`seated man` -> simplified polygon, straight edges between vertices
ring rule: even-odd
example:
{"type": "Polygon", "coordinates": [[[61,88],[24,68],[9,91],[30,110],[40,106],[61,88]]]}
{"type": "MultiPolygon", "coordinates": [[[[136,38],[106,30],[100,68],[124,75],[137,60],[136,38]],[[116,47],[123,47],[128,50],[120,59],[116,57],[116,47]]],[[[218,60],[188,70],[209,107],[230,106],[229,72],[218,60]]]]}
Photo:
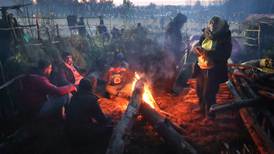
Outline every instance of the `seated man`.
{"type": "Polygon", "coordinates": [[[64,102],[55,103],[53,99],[48,99],[49,97],[47,96],[63,96],[77,90],[75,86],[73,85],[68,85],[60,87],[57,87],[51,83],[48,79],[48,76],[51,74],[52,70],[52,66],[50,62],[44,60],[40,60],[38,66],[38,70],[36,73],[32,73],[25,76],[20,79],[19,80],[20,85],[19,86],[19,90],[17,99],[18,99],[20,110],[21,108],[22,114],[24,119],[28,121],[28,120],[33,119],[37,117],[43,117],[47,116],[53,112],[55,112],[60,108],[61,108],[64,102]]]}
{"type": "Polygon", "coordinates": [[[110,124],[110,120],[106,118],[101,109],[97,101],[98,99],[94,94],[92,90],[94,85],[96,78],[92,78],[92,83],[87,79],[82,79],[79,85],[79,89],[76,93],[72,98],[70,103],[67,109],[67,122],[66,126],[69,137],[74,141],[78,143],[81,141],[85,143],[94,141],[96,142],[100,139],[109,138],[112,131],[112,127],[108,125],[110,124]]]}
{"type": "Polygon", "coordinates": [[[55,86],[48,80],[48,76],[52,73],[52,66],[49,61],[41,60],[38,65],[38,69],[34,72],[23,76],[17,79],[15,85],[16,90],[15,93],[16,104],[19,112],[18,119],[20,127],[18,130],[9,137],[6,140],[0,147],[0,153],[25,153],[21,151],[23,147],[27,144],[32,143],[37,137],[41,137],[44,132],[48,130],[48,120],[51,120],[52,115],[56,115],[61,108],[65,102],[61,101],[60,97],[70,93],[76,91],[76,87],[73,85],[68,85],[60,87],[55,86]]]}
{"type": "Polygon", "coordinates": [[[114,66],[109,69],[106,75],[107,84],[106,89],[107,93],[108,93],[110,98],[113,98],[117,96],[122,97],[129,97],[131,93],[131,91],[130,74],[128,68],[128,64],[125,62],[117,61],[119,62],[115,62],[114,66]]]}
{"type": "Polygon", "coordinates": [[[63,69],[62,76],[65,77],[67,81],[73,84],[78,85],[79,85],[80,80],[83,79],[83,75],[80,74],[82,73],[80,73],[78,68],[74,65],[73,61],[72,54],[71,54],[67,52],[66,52],[62,54],[62,57],[64,61],[64,65],[63,69]]]}

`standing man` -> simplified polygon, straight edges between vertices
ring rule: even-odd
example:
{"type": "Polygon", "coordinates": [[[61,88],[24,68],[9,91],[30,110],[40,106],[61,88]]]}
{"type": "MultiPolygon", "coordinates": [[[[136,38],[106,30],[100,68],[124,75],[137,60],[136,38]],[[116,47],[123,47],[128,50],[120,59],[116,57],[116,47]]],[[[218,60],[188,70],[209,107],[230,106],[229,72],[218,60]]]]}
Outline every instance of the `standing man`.
{"type": "Polygon", "coordinates": [[[215,114],[209,113],[209,109],[211,105],[216,104],[216,95],[219,88],[219,84],[224,82],[228,79],[227,72],[228,74],[227,65],[227,61],[231,54],[232,47],[231,38],[231,34],[228,23],[224,20],[219,17],[214,16],[210,20],[207,27],[203,29],[203,33],[198,44],[194,49],[197,55],[198,59],[197,64],[196,62],[193,76],[197,78],[197,84],[196,91],[199,99],[200,107],[199,111],[205,114],[207,120],[212,120],[215,118],[215,114]]]}
{"type": "Polygon", "coordinates": [[[170,77],[169,77],[166,82],[168,84],[166,85],[169,91],[174,92],[173,89],[176,78],[177,70],[178,72],[178,68],[177,66],[183,54],[182,51],[182,40],[181,29],[187,21],[187,17],[184,15],[180,13],[178,13],[174,19],[167,25],[167,29],[165,35],[165,43],[166,59],[171,62],[167,65],[166,64],[166,69],[169,69],[170,71],[170,77]]]}
{"type": "Polygon", "coordinates": [[[78,24],[79,28],[78,29],[80,37],[81,35],[84,39],[85,37],[90,38],[90,37],[86,29],[86,27],[84,21],[84,17],[80,17],[78,24]]]}
{"type": "Polygon", "coordinates": [[[104,19],[103,21],[102,17],[100,17],[100,23],[96,28],[98,33],[102,38],[105,42],[106,41],[109,40],[110,37],[106,26],[104,24],[104,19]]]}
{"type": "Polygon", "coordinates": [[[176,62],[180,61],[179,60],[178,58],[180,58],[182,54],[180,53],[182,50],[182,40],[181,29],[187,21],[187,17],[184,15],[180,13],[178,13],[174,19],[168,24],[167,29],[165,35],[165,47],[167,51],[172,52],[172,53],[174,57],[176,62]]]}

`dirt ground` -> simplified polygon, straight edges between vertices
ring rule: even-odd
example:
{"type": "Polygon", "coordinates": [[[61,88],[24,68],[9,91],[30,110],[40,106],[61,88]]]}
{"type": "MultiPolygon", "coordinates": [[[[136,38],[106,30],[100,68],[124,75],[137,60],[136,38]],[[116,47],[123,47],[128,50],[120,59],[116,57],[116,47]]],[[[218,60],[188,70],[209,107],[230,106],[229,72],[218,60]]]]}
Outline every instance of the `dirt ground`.
{"type": "MultiPolygon", "coordinates": [[[[159,107],[170,115],[168,119],[177,124],[184,130],[183,137],[196,148],[199,153],[208,153],[213,154],[229,152],[234,153],[240,152],[243,153],[245,148],[248,149],[254,149],[254,146],[247,132],[242,123],[237,111],[231,111],[217,114],[215,121],[212,123],[205,123],[203,115],[194,111],[194,109],[198,107],[198,99],[195,90],[195,80],[189,80],[189,87],[181,91],[179,95],[175,96],[162,90],[153,91],[153,95],[159,107]]],[[[167,145],[164,141],[157,133],[151,125],[149,125],[143,117],[139,115],[135,123],[130,136],[128,138],[128,145],[126,146],[125,153],[166,153],[174,153],[171,147],[167,145]]],[[[116,98],[112,100],[106,99],[101,99],[100,104],[106,114],[112,117],[117,122],[126,108],[128,101],[127,99],[120,98],[116,98]]],[[[217,104],[232,101],[233,97],[224,83],[220,87],[217,97],[217,104]]]]}

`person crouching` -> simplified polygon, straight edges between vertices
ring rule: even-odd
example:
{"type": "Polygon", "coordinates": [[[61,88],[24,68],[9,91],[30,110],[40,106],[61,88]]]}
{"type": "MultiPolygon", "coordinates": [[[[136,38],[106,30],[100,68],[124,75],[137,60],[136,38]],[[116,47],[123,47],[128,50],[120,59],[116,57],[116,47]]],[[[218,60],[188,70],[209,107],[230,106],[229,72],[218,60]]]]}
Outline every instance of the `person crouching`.
{"type": "Polygon", "coordinates": [[[72,98],[70,103],[67,108],[66,113],[67,117],[66,126],[67,133],[70,139],[74,143],[82,144],[91,143],[95,143],[101,141],[105,143],[109,138],[112,132],[111,120],[106,117],[103,113],[97,101],[98,99],[96,95],[95,96],[92,90],[96,79],[92,79],[92,83],[90,80],[84,78],[80,82],[78,90],[72,98]]]}

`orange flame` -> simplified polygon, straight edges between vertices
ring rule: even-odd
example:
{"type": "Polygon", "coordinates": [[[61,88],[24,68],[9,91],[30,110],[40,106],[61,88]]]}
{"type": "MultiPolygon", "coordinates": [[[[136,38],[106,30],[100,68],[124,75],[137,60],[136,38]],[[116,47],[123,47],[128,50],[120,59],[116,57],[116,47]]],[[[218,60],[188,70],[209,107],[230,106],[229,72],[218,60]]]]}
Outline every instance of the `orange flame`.
{"type": "MultiPolygon", "coordinates": [[[[146,82],[144,85],[144,88],[142,96],[143,101],[148,104],[151,108],[155,109],[156,108],[155,106],[156,102],[153,97],[150,89],[148,84],[146,82]]],[[[135,86],[137,82],[141,77],[140,76],[136,71],[135,74],[132,84],[131,88],[131,92],[133,93],[135,86]]]]}
{"type": "Polygon", "coordinates": [[[148,104],[151,108],[155,109],[155,104],[156,102],[153,97],[149,87],[146,83],[144,86],[144,92],[142,96],[144,102],[148,104]]]}

